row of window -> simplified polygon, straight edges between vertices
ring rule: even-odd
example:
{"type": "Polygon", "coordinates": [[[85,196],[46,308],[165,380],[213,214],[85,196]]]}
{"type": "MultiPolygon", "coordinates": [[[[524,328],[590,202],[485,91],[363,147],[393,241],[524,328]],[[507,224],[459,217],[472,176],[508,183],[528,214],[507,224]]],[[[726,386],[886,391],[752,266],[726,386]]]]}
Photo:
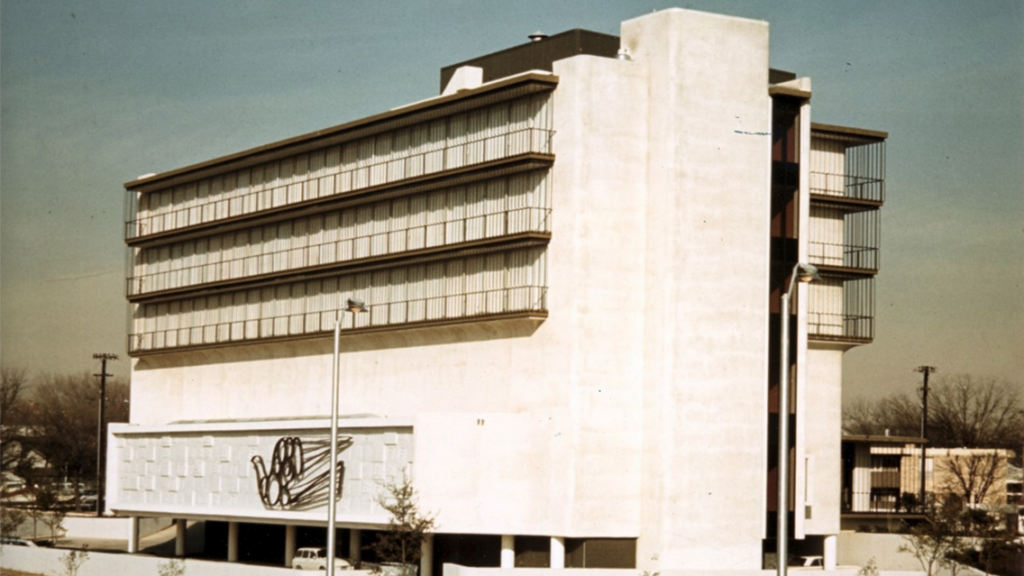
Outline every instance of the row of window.
{"type": "Polygon", "coordinates": [[[346,329],[457,319],[475,316],[546,310],[546,248],[537,247],[463,257],[365,272],[354,272],[318,279],[163,302],[132,305],[132,324],[129,347],[131,352],[320,333],[333,329],[334,319],[349,297],[365,300],[371,313],[357,315],[345,325],[346,329]]]}
{"type": "Polygon", "coordinates": [[[380,185],[526,153],[550,153],[551,117],[548,94],[538,94],[358,139],[346,143],[198,180],[156,192],[142,193],[129,191],[129,212],[138,216],[127,224],[126,234],[129,239],[233,217],[332,195],[380,185]]]}
{"type": "Polygon", "coordinates": [[[550,198],[547,171],[538,171],[341,209],[230,233],[191,239],[155,247],[134,249],[134,271],[128,282],[128,295],[135,295],[291,270],[528,232],[549,232],[550,198]]]}

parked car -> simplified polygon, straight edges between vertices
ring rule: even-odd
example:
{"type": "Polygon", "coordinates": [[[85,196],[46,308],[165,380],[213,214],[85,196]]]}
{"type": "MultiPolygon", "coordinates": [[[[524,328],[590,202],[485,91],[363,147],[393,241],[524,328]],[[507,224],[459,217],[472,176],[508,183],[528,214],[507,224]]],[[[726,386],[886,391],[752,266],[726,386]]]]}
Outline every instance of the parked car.
{"type": "MultiPolygon", "coordinates": [[[[327,562],[326,548],[304,547],[297,550],[292,562],[292,568],[298,570],[326,570],[327,562]]],[[[352,564],[345,559],[335,558],[335,570],[352,570],[352,564]]]]}
{"type": "Polygon", "coordinates": [[[0,544],[7,545],[17,546],[34,547],[38,546],[32,541],[14,537],[5,537],[0,538],[0,544]]]}

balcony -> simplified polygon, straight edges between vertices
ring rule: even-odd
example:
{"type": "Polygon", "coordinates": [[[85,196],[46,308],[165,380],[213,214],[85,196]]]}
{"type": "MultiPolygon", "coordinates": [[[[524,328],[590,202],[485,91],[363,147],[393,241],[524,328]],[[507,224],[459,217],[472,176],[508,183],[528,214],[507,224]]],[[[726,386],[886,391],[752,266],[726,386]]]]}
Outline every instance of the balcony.
{"type": "Polygon", "coordinates": [[[808,258],[811,263],[826,271],[875,274],[879,268],[880,226],[880,215],[878,210],[852,211],[831,205],[813,204],[810,208],[809,252],[808,258]]]}
{"type": "Polygon", "coordinates": [[[912,437],[876,436],[844,436],[842,443],[842,466],[843,470],[841,512],[845,515],[861,518],[884,516],[921,514],[919,496],[920,472],[915,463],[920,462],[914,457],[924,439],[912,437]]]}
{"type": "Polygon", "coordinates": [[[371,313],[357,316],[356,323],[343,329],[383,330],[434,324],[446,324],[523,315],[547,315],[544,247],[528,247],[459,257],[454,255],[444,260],[401,264],[386,268],[379,266],[285,283],[273,283],[239,290],[133,305],[129,352],[135,354],[201,346],[218,346],[268,340],[321,337],[333,330],[334,318],[343,305],[342,295],[354,295],[368,302],[371,313]]]}
{"type": "Polygon", "coordinates": [[[823,273],[822,280],[811,284],[808,291],[807,316],[808,337],[814,340],[842,342],[854,344],[870,343],[874,337],[875,294],[873,277],[863,278],[848,278],[823,273]]]}
{"type": "Polygon", "coordinates": [[[381,132],[333,145],[186,182],[145,193],[129,190],[128,212],[137,217],[126,222],[126,241],[134,240],[317,201],[326,198],[401,184],[448,172],[466,170],[532,154],[550,155],[552,131],[548,94],[539,94],[391,130],[381,127],[381,132]]]}
{"type": "Polygon", "coordinates": [[[210,236],[189,239],[154,247],[136,248],[134,273],[127,281],[128,298],[178,291],[214,283],[224,283],[381,259],[478,244],[512,236],[550,233],[549,180],[543,170],[434,191],[379,201],[210,236]]]}
{"type": "Polygon", "coordinates": [[[885,190],[885,133],[812,123],[809,189],[813,199],[878,206],[884,202],[885,190]]]}

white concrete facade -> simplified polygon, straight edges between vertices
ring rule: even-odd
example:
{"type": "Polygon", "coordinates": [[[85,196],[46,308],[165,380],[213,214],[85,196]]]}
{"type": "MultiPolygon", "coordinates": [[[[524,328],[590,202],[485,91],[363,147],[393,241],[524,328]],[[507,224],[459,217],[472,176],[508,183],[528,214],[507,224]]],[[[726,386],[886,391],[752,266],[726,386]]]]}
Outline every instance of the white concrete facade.
{"type": "MultiPolygon", "coordinates": [[[[621,41],[631,60],[582,54],[554,62],[552,73],[534,72],[482,84],[479,70],[462,70],[442,96],[336,131],[322,142],[296,140],[126,184],[135,204],[128,235],[136,265],[129,291],[133,313],[132,423],[111,426],[107,501],[116,514],[229,521],[229,556],[237,556],[238,522],[322,526],[327,508],[318,502],[300,510],[266,504],[252,459],[269,462],[280,438],[303,437],[305,446],[325,443],[333,353],[328,324],[347,297],[365,299],[371,314],[342,317],[340,410],[346,474],[337,522],[348,529],[380,529],[388,519],[374,501],[384,482],[410,473],[425,511],[437,512],[438,533],[497,537],[502,568],[516,565],[516,536],[550,537],[549,567],[569,566],[574,540],[605,539],[636,542],[632,567],[647,570],[761,569],[767,527],[773,104],[769,86],[768,23],[673,8],[624,22],[621,41]],[[305,205],[315,214],[285,249],[262,233],[305,205]],[[232,173],[240,212],[218,218],[217,171],[232,173]],[[424,136],[419,148],[400,124],[418,113],[424,136]],[[550,140],[515,141],[517,130],[550,130],[550,140]],[[244,162],[250,157],[275,175],[262,182],[244,162]],[[270,249],[287,255],[248,266],[270,249]],[[465,130],[452,136],[459,115],[469,115],[465,130]],[[474,129],[474,110],[488,110],[474,129]],[[423,244],[409,241],[422,227],[423,244]]],[[[809,344],[803,285],[797,299],[795,491],[796,537],[837,534],[839,524],[839,417],[843,344],[809,344]]],[[[805,161],[799,193],[799,228],[843,236],[842,229],[811,216],[811,181],[805,161]]],[[[810,106],[802,104],[800,154],[811,156],[810,106]]],[[[810,239],[800,236],[800,256],[807,258],[810,239]]],[[[295,549],[296,530],[289,528],[287,550],[295,549]]],[[[795,82],[809,96],[809,81],[795,82]]]]}

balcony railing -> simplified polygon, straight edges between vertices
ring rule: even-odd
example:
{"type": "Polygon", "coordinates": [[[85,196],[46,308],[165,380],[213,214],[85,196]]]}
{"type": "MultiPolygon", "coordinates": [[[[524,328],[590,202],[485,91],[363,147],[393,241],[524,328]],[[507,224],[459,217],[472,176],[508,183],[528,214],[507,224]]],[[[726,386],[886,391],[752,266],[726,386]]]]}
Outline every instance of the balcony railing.
{"type": "Polygon", "coordinates": [[[808,291],[807,320],[808,337],[820,339],[863,342],[874,339],[874,316],[875,312],[874,291],[874,278],[858,278],[850,279],[825,276],[822,281],[811,284],[808,291]]]}
{"type": "Polygon", "coordinates": [[[550,209],[522,208],[468,217],[452,218],[421,225],[396,226],[394,220],[387,220],[389,230],[337,240],[329,240],[294,248],[260,251],[256,254],[230,258],[216,253],[217,261],[184,266],[185,258],[174,258],[169,264],[177,267],[171,270],[135,275],[127,279],[127,294],[131,296],[294,270],[441,246],[447,246],[484,239],[528,232],[550,232],[550,209]]]}
{"type": "MultiPolygon", "coordinates": [[[[354,324],[343,323],[342,330],[417,324],[476,317],[495,316],[517,312],[546,311],[546,286],[533,285],[463,293],[458,295],[429,297],[387,302],[367,305],[370,314],[355,315],[354,324]]],[[[247,319],[213,322],[197,326],[171,328],[145,331],[131,334],[129,344],[130,353],[192,346],[213,345],[326,333],[334,330],[334,322],[340,308],[325,311],[274,315],[247,319]]]]}
{"type": "Polygon", "coordinates": [[[263,184],[250,186],[228,198],[213,198],[195,205],[178,208],[131,220],[126,225],[126,240],[209,223],[326,197],[466,167],[498,159],[530,153],[550,154],[553,130],[538,128],[525,128],[508,131],[500,135],[482,137],[425,151],[410,152],[397,158],[383,159],[320,176],[312,170],[285,185],[270,187],[263,184]]]}
{"type": "Polygon", "coordinates": [[[832,266],[866,270],[877,270],[879,249],[875,247],[863,246],[853,246],[839,243],[809,241],[809,262],[817,266],[832,266]]]}
{"type": "Polygon", "coordinates": [[[853,211],[827,204],[812,204],[810,209],[809,232],[809,258],[811,263],[821,266],[828,266],[873,272],[877,271],[879,267],[880,225],[880,211],[876,209],[853,211]]]}
{"type": "Polygon", "coordinates": [[[864,470],[855,476],[867,482],[856,486],[842,485],[842,512],[849,513],[865,512],[897,514],[921,512],[918,494],[919,478],[916,470],[910,467],[902,468],[898,464],[894,467],[886,467],[864,470]]]}
{"type": "Polygon", "coordinates": [[[814,131],[812,135],[812,143],[809,187],[811,194],[876,203],[883,203],[885,194],[885,141],[853,135],[814,131]]]}
{"type": "Polygon", "coordinates": [[[842,497],[841,513],[875,513],[898,514],[910,514],[921,513],[922,509],[917,494],[910,492],[900,492],[896,489],[878,488],[861,491],[853,491],[848,486],[843,486],[842,497]]]}

